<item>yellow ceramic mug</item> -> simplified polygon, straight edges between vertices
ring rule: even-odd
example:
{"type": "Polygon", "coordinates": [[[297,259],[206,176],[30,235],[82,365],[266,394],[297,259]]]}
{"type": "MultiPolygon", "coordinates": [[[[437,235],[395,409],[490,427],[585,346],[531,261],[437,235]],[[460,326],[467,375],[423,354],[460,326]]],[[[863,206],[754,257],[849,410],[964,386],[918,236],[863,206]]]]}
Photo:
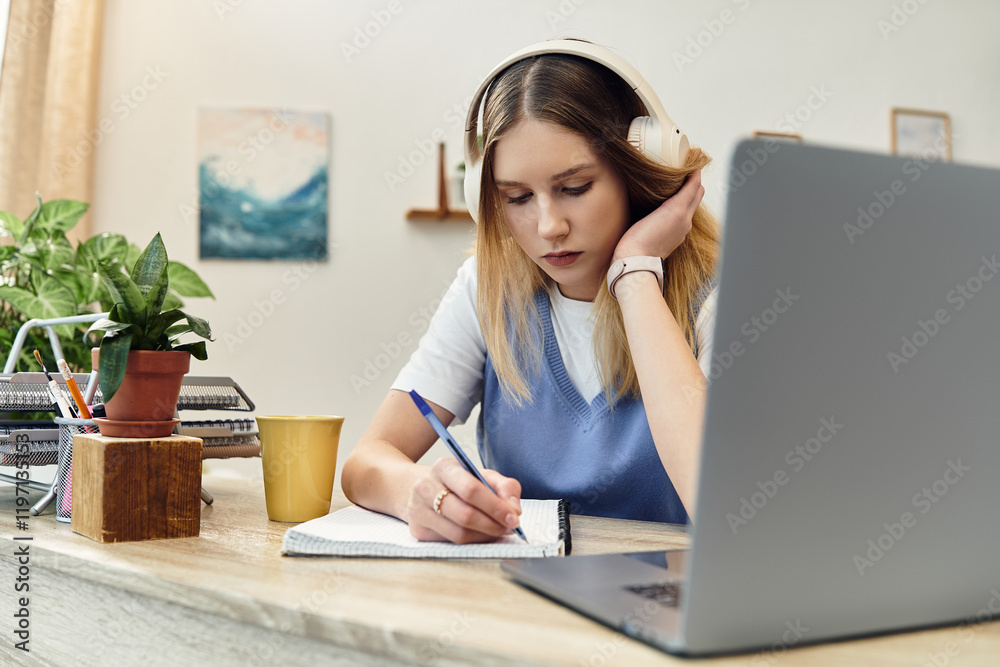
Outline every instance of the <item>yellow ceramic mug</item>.
{"type": "Polygon", "coordinates": [[[288,522],[302,522],[327,514],[330,508],[340,434],[344,418],[337,416],[270,415],[256,417],[260,437],[266,507],[269,520],[288,522]]]}

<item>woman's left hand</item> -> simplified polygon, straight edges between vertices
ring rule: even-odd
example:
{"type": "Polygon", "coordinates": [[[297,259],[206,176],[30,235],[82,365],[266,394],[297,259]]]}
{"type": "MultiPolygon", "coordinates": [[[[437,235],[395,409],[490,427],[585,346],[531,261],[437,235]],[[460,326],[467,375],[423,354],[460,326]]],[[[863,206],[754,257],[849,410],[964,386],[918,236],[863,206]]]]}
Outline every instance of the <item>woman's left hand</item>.
{"type": "Polygon", "coordinates": [[[648,215],[635,223],[622,237],[616,247],[612,261],[631,256],[658,256],[664,259],[682,243],[692,228],[693,215],[703,197],[705,190],[701,183],[701,169],[690,174],[681,189],[648,215]]]}

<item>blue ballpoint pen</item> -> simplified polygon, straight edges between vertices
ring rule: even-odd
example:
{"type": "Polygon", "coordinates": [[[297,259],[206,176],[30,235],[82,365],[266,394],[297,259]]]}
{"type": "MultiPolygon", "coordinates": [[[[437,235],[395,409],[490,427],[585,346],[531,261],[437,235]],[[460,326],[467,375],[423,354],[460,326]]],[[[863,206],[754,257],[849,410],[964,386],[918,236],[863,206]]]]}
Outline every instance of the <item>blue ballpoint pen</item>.
{"type": "MultiPolygon", "coordinates": [[[[477,478],[492,492],[497,495],[495,491],[483,477],[454,439],[440,420],[420,395],[412,389],[409,393],[422,414],[451,452],[459,461],[465,470],[477,478]]],[[[515,533],[527,542],[526,536],[519,526],[513,529],[515,533]]]]}

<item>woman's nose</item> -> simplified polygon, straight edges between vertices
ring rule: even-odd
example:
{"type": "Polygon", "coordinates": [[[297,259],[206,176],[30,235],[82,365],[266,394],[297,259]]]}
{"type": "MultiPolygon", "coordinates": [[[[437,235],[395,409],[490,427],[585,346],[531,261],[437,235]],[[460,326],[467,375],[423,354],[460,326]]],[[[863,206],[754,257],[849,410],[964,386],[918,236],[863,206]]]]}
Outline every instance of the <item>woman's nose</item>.
{"type": "Polygon", "coordinates": [[[539,205],[538,235],[545,240],[554,240],[566,235],[569,230],[569,225],[568,220],[560,207],[551,201],[541,201],[539,205]]]}

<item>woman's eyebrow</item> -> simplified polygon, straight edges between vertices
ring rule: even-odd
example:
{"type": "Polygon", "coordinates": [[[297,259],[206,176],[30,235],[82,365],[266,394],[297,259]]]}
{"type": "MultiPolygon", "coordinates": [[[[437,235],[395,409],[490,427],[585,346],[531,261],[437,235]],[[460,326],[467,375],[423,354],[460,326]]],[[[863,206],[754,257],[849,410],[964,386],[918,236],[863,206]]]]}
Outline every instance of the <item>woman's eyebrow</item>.
{"type": "MultiPolygon", "coordinates": [[[[594,163],[585,163],[587,164],[578,165],[570,168],[553,176],[550,180],[554,182],[573,175],[581,171],[594,167],[594,163]]],[[[522,183],[513,181],[495,180],[495,185],[502,187],[523,187],[522,183]]]]}

